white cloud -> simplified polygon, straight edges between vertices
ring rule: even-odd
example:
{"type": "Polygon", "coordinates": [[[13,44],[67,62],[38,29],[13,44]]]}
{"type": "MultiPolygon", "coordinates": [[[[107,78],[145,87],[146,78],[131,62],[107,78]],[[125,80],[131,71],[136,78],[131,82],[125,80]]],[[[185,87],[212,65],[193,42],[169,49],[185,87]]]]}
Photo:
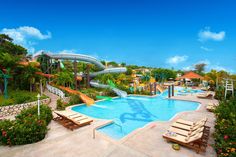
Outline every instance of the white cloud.
{"type": "Polygon", "coordinates": [[[166,60],[166,63],[171,64],[176,64],[186,61],[188,58],[189,57],[185,55],[183,56],[175,56],[171,57],[166,60]]]}
{"type": "Polygon", "coordinates": [[[34,27],[27,26],[23,26],[21,27],[9,29],[7,28],[2,28],[4,29],[0,30],[0,33],[9,35],[12,39],[13,37],[13,42],[22,46],[26,48],[30,53],[34,53],[35,51],[34,45],[35,45],[38,43],[34,41],[41,40],[43,40],[51,38],[51,33],[49,32],[46,34],[41,33],[40,30],[34,27]]]}
{"type": "Polygon", "coordinates": [[[216,41],[220,41],[224,40],[226,32],[225,34],[225,31],[221,31],[217,33],[218,32],[212,32],[210,29],[210,27],[205,27],[204,29],[200,30],[198,34],[199,40],[199,41],[204,42],[210,40],[216,41]]]}
{"type": "Polygon", "coordinates": [[[187,71],[195,70],[194,69],[194,67],[192,66],[185,66],[187,67],[183,67],[182,70],[187,71]]]}
{"type": "Polygon", "coordinates": [[[209,52],[214,50],[203,46],[199,47],[203,50],[209,52]]]}

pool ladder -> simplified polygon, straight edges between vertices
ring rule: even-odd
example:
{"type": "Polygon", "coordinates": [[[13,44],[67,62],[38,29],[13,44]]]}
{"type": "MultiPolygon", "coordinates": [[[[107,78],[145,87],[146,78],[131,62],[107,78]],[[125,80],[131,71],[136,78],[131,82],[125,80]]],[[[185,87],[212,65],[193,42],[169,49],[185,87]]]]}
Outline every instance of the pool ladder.
{"type": "Polygon", "coordinates": [[[122,125],[119,124],[114,121],[113,121],[115,125],[118,125],[116,126],[120,127],[121,132],[123,133],[123,129],[122,125]]]}

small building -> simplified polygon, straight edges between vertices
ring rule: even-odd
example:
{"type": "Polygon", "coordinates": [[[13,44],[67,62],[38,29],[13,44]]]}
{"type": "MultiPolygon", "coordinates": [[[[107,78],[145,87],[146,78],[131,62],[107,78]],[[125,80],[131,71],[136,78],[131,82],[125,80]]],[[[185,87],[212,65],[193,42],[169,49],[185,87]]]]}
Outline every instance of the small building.
{"type": "Polygon", "coordinates": [[[176,80],[189,84],[192,84],[193,83],[193,79],[194,81],[199,80],[199,84],[204,78],[204,77],[192,71],[191,71],[189,72],[188,72],[181,76],[176,78],[176,80]]]}

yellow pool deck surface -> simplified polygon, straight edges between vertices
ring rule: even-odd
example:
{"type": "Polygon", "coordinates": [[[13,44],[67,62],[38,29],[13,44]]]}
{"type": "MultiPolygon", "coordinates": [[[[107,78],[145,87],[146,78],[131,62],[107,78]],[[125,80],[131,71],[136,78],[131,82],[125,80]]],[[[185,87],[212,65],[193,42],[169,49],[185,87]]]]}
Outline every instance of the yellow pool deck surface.
{"type": "Polygon", "coordinates": [[[142,128],[136,130],[121,140],[114,140],[107,136],[96,131],[95,134],[95,138],[93,138],[94,128],[104,123],[104,121],[96,120],[90,125],[82,127],[73,131],[68,130],[53,120],[48,126],[49,130],[44,140],[33,144],[18,146],[0,146],[0,157],[71,157],[204,157],[215,157],[216,155],[213,147],[211,146],[214,142],[212,135],[214,131],[214,123],[215,119],[214,114],[206,110],[206,104],[210,102],[216,103],[218,100],[210,99],[200,99],[193,95],[188,95],[186,96],[175,96],[171,98],[174,99],[196,101],[202,104],[201,105],[198,110],[179,113],[169,121],[165,122],[152,122],[142,128]],[[182,146],[180,150],[176,151],[172,149],[172,143],[168,143],[165,139],[162,138],[162,135],[176,119],[180,118],[193,121],[199,120],[204,117],[208,117],[207,125],[211,127],[211,131],[206,152],[198,154],[193,150],[182,146]]]}

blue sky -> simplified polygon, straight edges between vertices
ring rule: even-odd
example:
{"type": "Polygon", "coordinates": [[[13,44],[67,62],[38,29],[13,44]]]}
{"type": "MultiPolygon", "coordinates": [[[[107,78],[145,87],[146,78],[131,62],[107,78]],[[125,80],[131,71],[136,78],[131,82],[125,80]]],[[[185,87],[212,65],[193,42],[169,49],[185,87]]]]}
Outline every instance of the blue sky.
{"type": "Polygon", "coordinates": [[[31,53],[35,53],[40,50],[47,50],[55,53],[70,52],[85,54],[94,56],[102,60],[124,62],[131,64],[179,69],[186,70],[192,69],[194,64],[205,62],[207,65],[207,69],[227,70],[236,74],[236,10],[236,1],[232,0],[144,0],[133,0],[81,1],[70,0],[52,1],[40,0],[36,2],[20,0],[1,1],[0,18],[0,33],[5,33],[14,38],[14,42],[25,46],[31,53]]]}

